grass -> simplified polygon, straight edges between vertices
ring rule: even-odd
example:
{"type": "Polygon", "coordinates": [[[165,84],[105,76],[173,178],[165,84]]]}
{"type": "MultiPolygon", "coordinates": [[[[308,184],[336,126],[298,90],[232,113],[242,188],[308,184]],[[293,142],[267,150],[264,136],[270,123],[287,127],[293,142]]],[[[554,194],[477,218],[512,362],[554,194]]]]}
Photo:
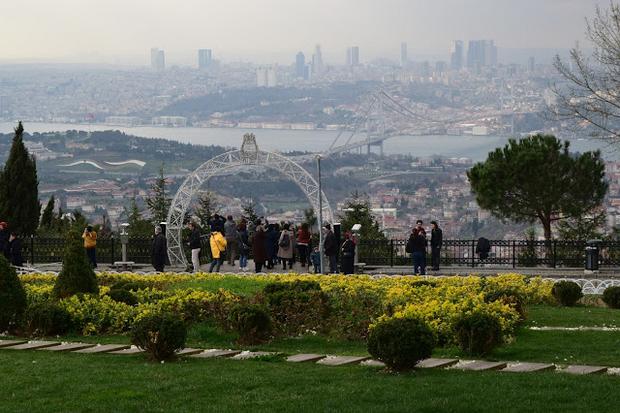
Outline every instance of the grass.
{"type": "Polygon", "coordinates": [[[620,326],[620,310],[616,310],[603,307],[586,306],[566,307],[557,307],[544,305],[528,307],[528,325],[533,326],[575,327],[584,326],[620,326]]]}
{"type": "Polygon", "coordinates": [[[253,279],[238,277],[215,277],[209,280],[192,280],[173,283],[169,288],[174,290],[192,288],[198,290],[213,292],[216,292],[220,289],[225,289],[235,294],[244,295],[250,295],[260,291],[268,282],[267,280],[253,279]]]}
{"type": "Polygon", "coordinates": [[[492,373],[471,373],[456,371],[421,371],[408,374],[390,375],[373,368],[357,366],[332,368],[313,364],[290,364],[283,361],[184,360],[176,363],[155,364],[145,362],[141,357],[104,355],[52,354],[42,351],[17,352],[0,349],[0,364],[4,379],[0,391],[0,412],[30,411],[131,412],[154,411],[256,411],[387,411],[513,412],[532,411],[560,412],[583,411],[615,411],[617,407],[617,393],[620,377],[606,376],[574,376],[556,373],[523,374],[492,373]]]}

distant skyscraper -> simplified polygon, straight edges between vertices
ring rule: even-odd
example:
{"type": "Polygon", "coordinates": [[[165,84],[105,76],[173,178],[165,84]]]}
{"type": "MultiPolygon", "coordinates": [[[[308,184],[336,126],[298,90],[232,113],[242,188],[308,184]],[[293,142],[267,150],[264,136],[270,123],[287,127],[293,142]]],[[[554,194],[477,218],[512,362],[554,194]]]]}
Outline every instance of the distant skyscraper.
{"type": "Polygon", "coordinates": [[[160,71],[164,71],[165,69],[165,56],[164,51],[158,48],[152,48],[151,51],[151,67],[153,70],[160,71]]]}
{"type": "Polygon", "coordinates": [[[535,70],[535,59],[532,55],[528,60],[528,71],[530,72],[534,72],[535,70]]]}
{"type": "Polygon", "coordinates": [[[347,59],[346,61],[348,66],[355,66],[359,65],[359,48],[358,46],[354,46],[347,49],[347,59]]]}
{"type": "Polygon", "coordinates": [[[199,49],[198,52],[198,68],[201,69],[206,69],[211,65],[212,61],[212,50],[210,49],[199,49]]]}
{"type": "Polygon", "coordinates": [[[451,53],[451,58],[450,65],[451,69],[457,71],[463,68],[463,41],[459,40],[455,40],[453,43],[451,53]]]}
{"type": "Polygon", "coordinates": [[[315,52],[312,57],[312,75],[315,76],[319,76],[323,73],[324,69],[324,65],[322,57],[321,47],[318,43],[315,47],[315,52]]]}
{"type": "Polygon", "coordinates": [[[493,40],[470,40],[467,55],[467,66],[471,69],[479,69],[483,67],[497,66],[497,48],[495,45],[493,40]]]}
{"type": "Polygon", "coordinates": [[[406,66],[408,62],[408,55],[407,44],[406,42],[402,42],[401,45],[400,58],[401,66],[406,66]]]}
{"type": "Polygon", "coordinates": [[[305,73],[306,69],[304,68],[306,67],[305,58],[304,54],[301,51],[297,53],[296,58],[295,69],[295,73],[297,78],[306,78],[305,73]]]}
{"type": "Polygon", "coordinates": [[[256,69],[257,83],[257,87],[277,87],[277,68],[274,64],[269,66],[261,66],[256,69]]]}

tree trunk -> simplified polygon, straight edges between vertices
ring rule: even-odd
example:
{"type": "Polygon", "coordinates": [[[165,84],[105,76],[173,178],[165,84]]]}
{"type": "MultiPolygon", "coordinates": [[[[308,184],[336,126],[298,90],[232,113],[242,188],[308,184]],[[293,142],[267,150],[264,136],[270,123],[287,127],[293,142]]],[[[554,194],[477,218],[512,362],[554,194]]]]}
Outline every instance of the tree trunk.
{"type": "Polygon", "coordinates": [[[541,217],[540,219],[544,229],[545,245],[546,258],[549,259],[553,256],[552,243],[551,219],[548,217],[541,217]]]}

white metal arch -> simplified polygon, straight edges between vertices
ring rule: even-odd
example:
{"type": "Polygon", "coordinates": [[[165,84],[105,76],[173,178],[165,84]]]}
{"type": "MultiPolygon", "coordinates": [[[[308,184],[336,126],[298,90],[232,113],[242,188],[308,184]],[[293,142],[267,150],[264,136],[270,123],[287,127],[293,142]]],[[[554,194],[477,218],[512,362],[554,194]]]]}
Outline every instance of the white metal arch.
{"type": "MultiPolygon", "coordinates": [[[[192,200],[201,187],[212,177],[228,170],[256,166],[266,167],[284,175],[294,182],[306,196],[312,208],[318,213],[319,207],[319,186],[313,177],[301,166],[287,157],[276,153],[258,150],[254,134],[246,134],[243,139],[243,143],[240,150],[230,151],[215,157],[201,165],[187,177],[175,195],[168,214],[167,221],[168,255],[172,265],[187,265],[187,261],[183,250],[182,233],[184,218],[192,200]]],[[[324,193],[322,191],[323,218],[329,222],[333,220],[332,210],[324,193]]]]}

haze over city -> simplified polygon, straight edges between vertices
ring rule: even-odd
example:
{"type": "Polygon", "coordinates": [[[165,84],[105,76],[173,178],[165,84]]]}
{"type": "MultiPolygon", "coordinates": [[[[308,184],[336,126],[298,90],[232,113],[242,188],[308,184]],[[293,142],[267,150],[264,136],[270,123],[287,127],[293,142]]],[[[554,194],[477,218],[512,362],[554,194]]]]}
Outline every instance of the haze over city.
{"type": "Polygon", "coordinates": [[[159,1],[139,0],[131,1],[24,0],[0,3],[0,37],[3,41],[0,61],[7,63],[30,62],[77,63],[98,63],[140,65],[148,64],[148,50],[152,47],[164,48],[168,65],[189,65],[195,63],[195,49],[211,48],[223,62],[238,60],[260,63],[290,63],[292,54],[299,50],[311,50],[317,43],[323,45],[325,63],[341,64],[345,48],[353,44],[360,45],[362,61],[380,58],[398,59],[400,42],[408,42],[411,58],[444,58],[448,55],[451,41],[458,39],[494,39],[499,48],[499,61],[510,59],[510,49],[553,49],[548,53],[538,53],[544,58],[583,42],[585,29],[584,18],[593,15],[596,4],[606,5],[607,1],[593,0],[443,0],[439,1],[423,0],[326,0],[304,1],[272,0],[247,1],[239,0],[220,1],[208,0],[159,1]]]}

